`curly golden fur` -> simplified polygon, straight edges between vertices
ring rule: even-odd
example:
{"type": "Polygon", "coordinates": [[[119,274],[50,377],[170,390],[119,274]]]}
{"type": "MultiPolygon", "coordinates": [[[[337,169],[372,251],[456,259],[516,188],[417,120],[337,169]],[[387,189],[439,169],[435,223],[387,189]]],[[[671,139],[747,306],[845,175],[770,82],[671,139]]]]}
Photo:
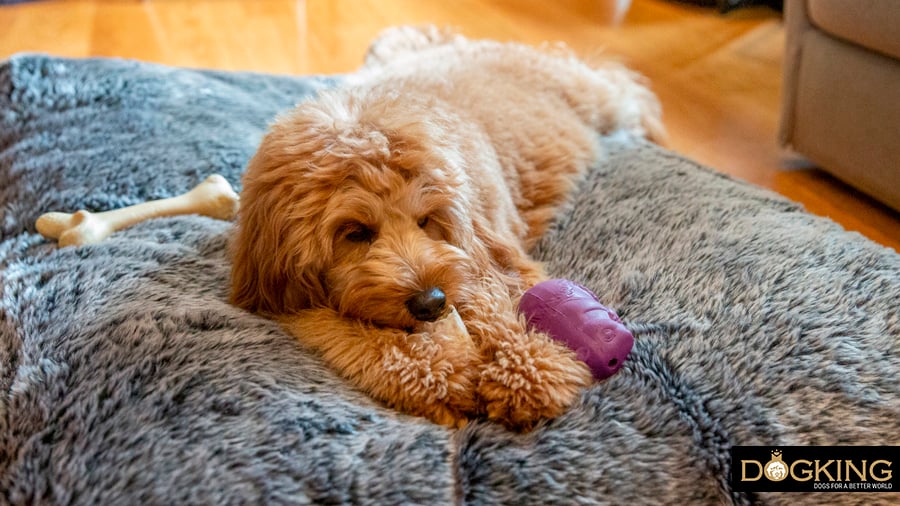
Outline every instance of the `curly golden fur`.
{"type": "Polygon", "coordinates": [[[233,245],[233,303],[273,318],[361,389],[394,408],[450,426],[459,426],[480,415],[520,430],[562,413],[592,381],[589,370],[573,353],[545,335],[528,329],[515,308],[523,291],[546,277],[540,264],[529,258],[527,251],[544,232],[559,205],[597,154],[596,133],[625,129],[655,138],[662,134],[657,101],[634,74],[613,63],[593,68],[569,55],[514,44],[471,40],[435,28],[388,29],[371,47],[365,66],[343,86],[302,104],[274,122],[245,172],[237,232],[233,245]]]}

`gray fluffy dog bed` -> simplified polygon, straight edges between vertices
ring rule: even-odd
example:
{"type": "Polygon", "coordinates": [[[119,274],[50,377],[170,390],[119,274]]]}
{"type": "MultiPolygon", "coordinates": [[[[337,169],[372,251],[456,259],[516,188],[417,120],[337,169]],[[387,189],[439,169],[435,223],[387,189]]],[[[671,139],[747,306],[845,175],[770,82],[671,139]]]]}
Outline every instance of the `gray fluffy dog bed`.
{"type": "Polygon", "coordinates": [[[195,216],[150,220],[93,246],[60,249],[35,233],[33,221],[45,211],[106,210],[184,192],[211,173],[220,172],[238,188],[241,171],[273,117],[337,80],[187,70],[119,60],[69,60],[23,55],[0,65],[0,502],[15,504],[296,504],[300,503],[425,504],[526,504],[873,503],[900,499],[897,494],[752,494],[732,490],[729,450],[734,445],[900,445],[900,256],[770,193],[724,177],[658,147],[619,135],[603,140],[608,148],[534,253],[553,275],[581,281],[619,312],[637,339],[626,367],[611,379],[588,390],[571,411],[527,434],[516,434],[483,420],[456,432],[388,410],[348,385],[276,325],[227,304],[229,264],[225,248],[232,224],[195,216]]]}

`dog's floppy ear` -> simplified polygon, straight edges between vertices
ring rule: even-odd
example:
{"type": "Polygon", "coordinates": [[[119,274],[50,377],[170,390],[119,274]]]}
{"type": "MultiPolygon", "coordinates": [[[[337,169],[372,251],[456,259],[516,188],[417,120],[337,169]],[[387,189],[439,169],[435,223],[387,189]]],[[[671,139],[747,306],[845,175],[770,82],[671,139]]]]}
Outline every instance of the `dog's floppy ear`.
{"type": "Polygon", "coordinates": [[[522,248],[519,242],[493,230],[487,222],[475,219],[474,224],[474,233],[480,243],[481,252],[475,255],[482,256],[498,271],[512,276],[506,282],[511,286],[517,286],[521,289],[528,288],[546,277],[543,267],[540,263],[530,259],[527,254],[522,248]]]}
{"type": "Polygon", "coordinates": [[[325,290],[319,275],[324,268],[325,253],[320,251],[310,220],[295,211],[297,205],[302,203],[302,198],[294,194],[298,190],[291,183],[295,167],[270,166],[273,162],[262,149],[251,161],[243,180],[243,187],[236,235],[231,244],[232,261],[231,300],[233,304],[250,311],[270,315],[285,315],[314,306],[325,299],[325,290]]]}

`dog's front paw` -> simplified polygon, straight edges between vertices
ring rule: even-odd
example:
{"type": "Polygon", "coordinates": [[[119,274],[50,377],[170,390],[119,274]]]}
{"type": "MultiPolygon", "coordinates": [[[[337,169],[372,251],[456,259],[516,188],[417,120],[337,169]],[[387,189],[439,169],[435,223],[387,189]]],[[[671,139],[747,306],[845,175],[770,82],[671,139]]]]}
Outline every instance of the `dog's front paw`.
{"type": "Polygon", "coordinates": [[[540,420],[559,416],[577,400],[582,389],[591,384],[592,376],[587,366],[576,359],[570,351],[551,341],[547,336],[536,333],[529,333],[529,339],[519,342],[505,342],[500,344],[494,353],[493,360],[484,364],[481,369],[477,394],[484,405],[489,418],[516,430],[529,430],[540,420]]]}
{"type": "Polygon", "coordinates": [[[385,370],[400,372],[399,382],[416,402],[407,407],[408,411],[424,416],[439,424],[452,427],[462,427],[468,422],[468,416],[478,412],[478,405],[475,398],[475,388],[478,378],[477,355],[471,339],[456,310],[452,309],[442,320],[422,324],[416,333],[408,336],[407,341],[408,351],[385,362],[385,370]]]}
{"type": "Polygon", "coordinates": [[[433,404],[424,406],[419,410],[411,411],[411,414],[424,417],[430,420],[434,423],[453,429],[460,429],[466,426],[469,421],[469,417],[466,412],[454,409],[448,405],[440,404],[433,404]]]}

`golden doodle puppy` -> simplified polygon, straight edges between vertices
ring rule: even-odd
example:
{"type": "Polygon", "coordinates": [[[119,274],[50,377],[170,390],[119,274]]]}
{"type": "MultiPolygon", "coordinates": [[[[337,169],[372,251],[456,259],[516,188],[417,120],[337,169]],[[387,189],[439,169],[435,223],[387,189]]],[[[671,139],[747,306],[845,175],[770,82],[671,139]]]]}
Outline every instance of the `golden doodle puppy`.
{"type": "Polygon", "coordinates": [[[275,319],[356,386],[393,408],[449,426],[460,426],[481,415],[515,429],[528,429],[540,420],[561,415],[593,380],[588,369],[569,349],[526,327],[516,308],[523,291],[547,278],[540,264],[528,257],[528,250],[544,232],[557,209],[599,151],[595,133],[624,129],[654,138],[662,135],[658,102],[635,74],[613,63],[592,67],[561,51],[544,51],[518,44],[478,41],[432,28],[390,28],[372,44],[364,67],[341,88],[326,92],[279,118],[268,132],[244,174],[238,225],[233,247],[232,299],[236,305],[275,319]]]}

